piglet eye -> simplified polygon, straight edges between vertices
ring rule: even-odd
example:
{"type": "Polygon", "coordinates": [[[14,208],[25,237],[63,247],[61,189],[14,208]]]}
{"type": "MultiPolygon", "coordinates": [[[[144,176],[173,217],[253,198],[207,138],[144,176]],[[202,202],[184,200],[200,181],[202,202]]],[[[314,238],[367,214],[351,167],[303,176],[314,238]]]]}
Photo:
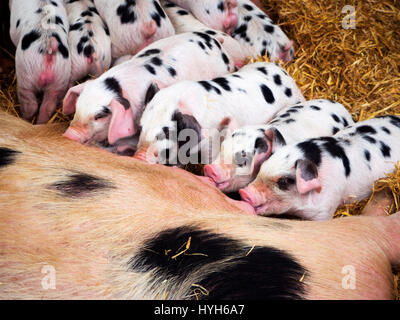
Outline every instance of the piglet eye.
{"type": "Polygon", "coordinates": [[[277,184],[279,189],[283,191],[287,191],[290,187],[291,186],[295,184],[295,179],[293,177],[287,176],[286,177],[282,177],[278,179],[277,184]]]}
{"type": "Polygon", "coordinates": [[[103,107],[102,111],[96,114],[94,120],[97,120],[108,117],[111,113],[110,109],[106,107],[103,107]]]}

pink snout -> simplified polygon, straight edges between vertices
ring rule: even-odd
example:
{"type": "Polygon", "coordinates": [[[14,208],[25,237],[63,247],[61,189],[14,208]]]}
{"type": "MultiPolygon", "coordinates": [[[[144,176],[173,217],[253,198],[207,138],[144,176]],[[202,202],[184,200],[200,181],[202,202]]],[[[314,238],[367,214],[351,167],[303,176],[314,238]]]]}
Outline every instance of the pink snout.
{"type": "Polygon", "coordinates": [[[279,58],[284,62],[288,62],[292,60],[293,59],[294,51],[294,45],[293,41],[290,41],[282,50],[279,54],[279,58]]]}
{"type": "Polygon", "coordinates": [[[73,128],[75,127],[69,127],[63,135],[65,137],[71,140],[76,141],[83,144],[84,143],[86,143],[89,139],[89,135],[87,131],[88,130],[73,128]]]}
{"type": "Polygon", "coordinates": [[[244,189],[240,189],[239,192],[240,195],[243,200],[244,201],[248,203],[254,207],[257,207],[258,205],[257,197],[254,191],[249,187],[248,187],[244,189]]]}

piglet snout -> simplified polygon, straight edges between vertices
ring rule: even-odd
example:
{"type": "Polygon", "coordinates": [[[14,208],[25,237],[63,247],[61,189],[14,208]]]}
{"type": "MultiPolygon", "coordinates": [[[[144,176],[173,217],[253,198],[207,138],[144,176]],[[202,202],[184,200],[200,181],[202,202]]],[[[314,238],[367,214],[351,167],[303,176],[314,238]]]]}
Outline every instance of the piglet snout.
{"type": "Polygon", "coordinates": [[[88,139],[87,136],[87,135],[83,129],[78,129],[71,127],[69,127],[63,135],[65,137],[71,140],[76,141],[82,143],[86,143],[88,139]]]}

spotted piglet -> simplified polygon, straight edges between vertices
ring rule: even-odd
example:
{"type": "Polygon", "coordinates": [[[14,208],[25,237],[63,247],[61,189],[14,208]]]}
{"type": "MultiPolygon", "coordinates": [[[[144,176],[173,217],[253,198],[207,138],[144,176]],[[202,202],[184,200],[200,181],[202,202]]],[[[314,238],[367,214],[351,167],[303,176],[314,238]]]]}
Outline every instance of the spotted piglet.
{"type": "Polygon", "coordinates": [[[16,47],[16,70],[18,89],[17,87],[18,98],[21,105],[22,118],[31,121],[39,109],[37,124],[42,124],[47,122],[55,111],[57,102],[61,99],[67,89],[70,78],[71,68],[67,31],[69,27],[66,11],[62,0],[54,0],[50,1],[38,0],[25,1],[21,0],[13,0],[9,2],[11,14],[10,23],[10,36],[16,47]],[[36,94],[43,91],[43,100],[39,108],[36,94]]]}
{"type": "Polygon", "coordinates": [[[249,0],[238,0],[239,6],[239,20],[237,26],[232,34],[232,36],[240,42],[243,48],[251,52],[249,55],[255,57],[259,55],[262,56],[268,54],[272,61],[280,59],[285,62],[292,60],[294,53],[293,41],[289,40],[289,39],[279,26],[275,25],[269,17],[260,9],[249,0]]]}
{"type": "Polygon", "coordinates": [[[279,214],[290,212],[309,220],[327,220],[332,218],[338,206],[344,204],[362,200],[371,193],[374,181],[393,171],[396,163],[400,160],[400,116],[383,116],[358,123],[343,130],[332,137],[324,137],[307,140],[296,145],[286,146],[276,152],[263,164],[255,181],[246,188],[239,191],[243,199],[252,205],[259,214],[279,214]]]}
{"type": "MultiPolygon", "coordinates": [[[[207,143],[211,140],[215,141],[219,134],[218,130],[232,130],[245,125],[253,125],[267,123],[280,109],[305,100],[295,82],[278,64],[262,62],[248,65],[235,73],[208,81],[183,81],[158,92],[147,106],[141,120],[142,129],[139,141],[139,150],[134,157],[148,162],[181,165],[197,161],[198,148],[203,147],[201,143],[207,143]],[[279,77],[280,81],[275,81],[279,77]]],[[[211,146],[211,150],[205,150],[206,157],[201,161],[209,161],[216,148],[211,146]]]]}
{"type": "MultiPolygon", "coordinates": [[[[314,137],[327,136],[335,134],[347,126],[354,124],[350,114],[343,105],[326,100],[314,100],[292,106],[282,110],[267,125],[247,126],[237,129],[222,142],[220,154],[213,163],[204,167],[204,175],[211,178],[218,188],[224,192],[234,192],[245,187],[256,177],[263,162],[267,160],[270,156],[285,145],[291,145],[314,137]]],[[[280,84],[280,77],[276,76],[273,78],[280,84]]]]}
{"type": "Polygon", "coordinates": [[[67,138],[87,144],[101,143],[108,147],[114,144],[120,139],[132,136],[138,132],[138,123],[146,101],[151,97],[155,84],[161,88],[166,87],[181,80],[190,79],[198,80],[209,79],[235,71],[234,62],[227,54],[216,39],[205,33],[195,32],[193,33],[185,33],[157,41],[130,59],[112,68],[95,80],[91,80],[71,88],[64,99],[63,111],[66,115],[75,112],[74,118],[65,134],[67,138]]]}
{"type": "Polygon", "coordinates": [[[70,25],[69,34],[69,41],[72,66],[70,84],[90,74],[97,77],[110,67],[111,61],[111,42],[108,29],[99,15],[92,2],[88,0],[79,0],[81,1],[67,0],[66,7],[70,25]]]}
{"type": "Polygon", "coordinates": [[[234,30],[237,24],[238,20],[238,4],[237,0],[195,0],[197,1],[189,0],[168,0],[171,2],[189,11],[199,20],[203,23],[210,28],[221,31],[231,34],[234,30]]]}
{"type": "Polygon", "coordinates": [[[235,64],[238,68],[242,67],[246,60],[251,54],[251,52],[242,47],[238,40],[234,39],[229,35],[221,31],[215,30],[208,27],[197,19],[188,11],[168,1],[161,1],[161,2],[174,27],[177,34],[182,33],[196,31],[203,32],[217,38],[217,39],[235,62],[235,64]]]}
{"type": "Polygon", "coordinates": [[[133,55],[153,42],[160,39],[169,37],[175,33],[174,29],[169,19],[165,13],[158,0],[94,0],[95,5],[100,15],[109,27],[112,44],[112,57],[115,59],[125,55],[133,55]]]}

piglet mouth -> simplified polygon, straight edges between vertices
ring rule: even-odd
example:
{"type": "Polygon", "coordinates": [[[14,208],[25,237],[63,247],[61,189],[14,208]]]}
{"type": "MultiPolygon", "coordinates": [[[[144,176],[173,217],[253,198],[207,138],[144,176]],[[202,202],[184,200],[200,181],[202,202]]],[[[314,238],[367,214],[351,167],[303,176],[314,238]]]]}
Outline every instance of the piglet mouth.
{"type": "Polygon", "coordinates": [[[264,214],[268,205],[266,201],[261,201],[260,196],[251,189],[245,188],[246,189],[241,189],[240,188],[239,193],[243,201],[244,201],[251,205],[254,209],[257,215],[258,214],[264,214]]]}

